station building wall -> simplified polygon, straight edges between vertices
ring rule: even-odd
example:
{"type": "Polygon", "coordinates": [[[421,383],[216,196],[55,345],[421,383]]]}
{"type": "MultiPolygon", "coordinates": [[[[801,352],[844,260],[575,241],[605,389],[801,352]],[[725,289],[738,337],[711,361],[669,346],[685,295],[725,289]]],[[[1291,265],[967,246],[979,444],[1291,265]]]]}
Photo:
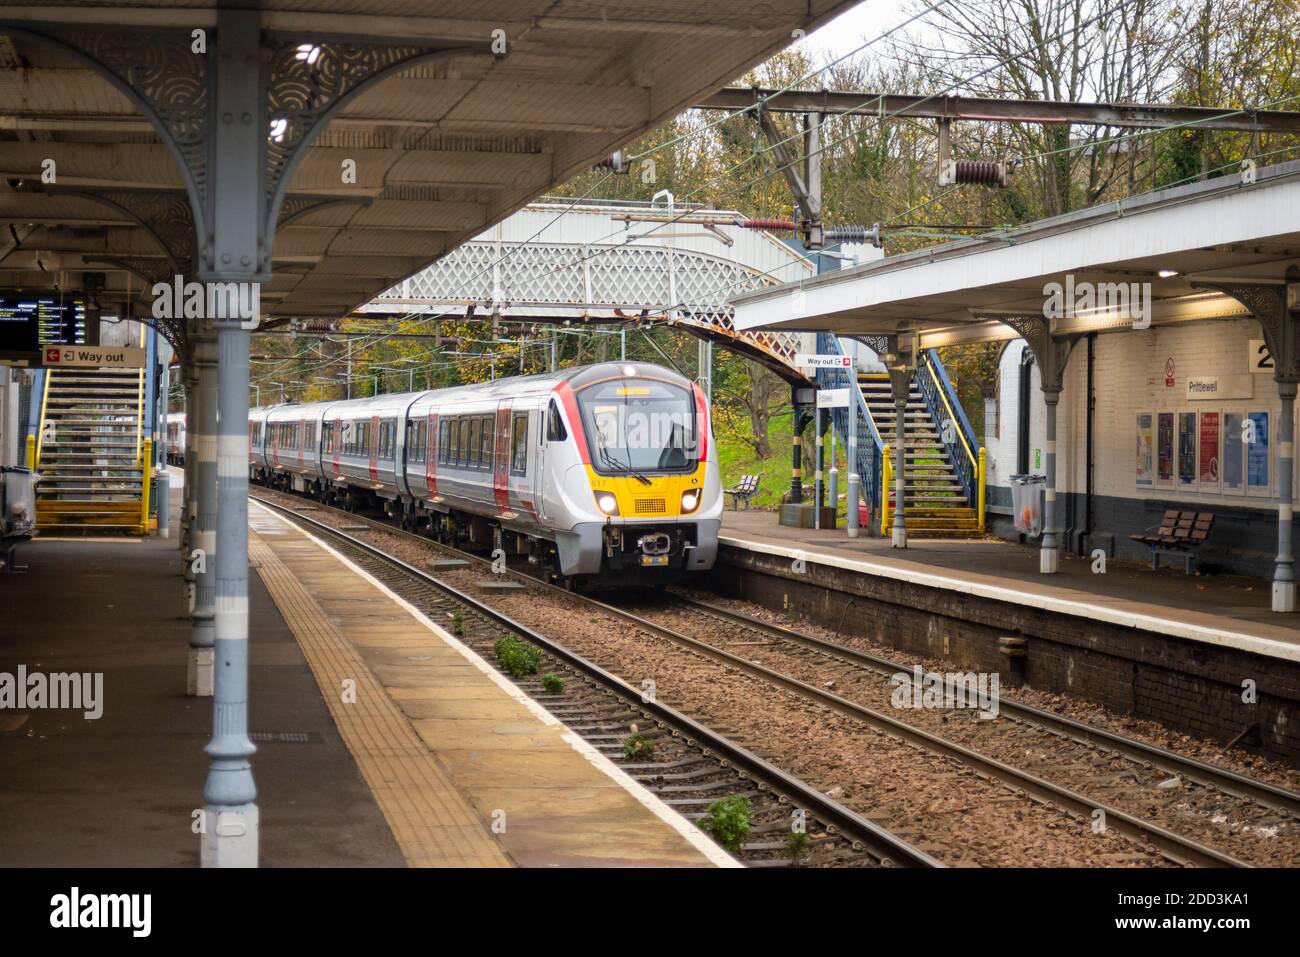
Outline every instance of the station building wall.
{"type": "MultiPolygon", "coordinates": [[[[1058,419],[1058,503],[1065,548],[1087,552],[1098,547],[1117,557],[1145,561],[1149,550],[1128,538],[1158,526],[1166,509],[1212,511],[1217,519],[1209,542],[1202,550],[1201,563],[1238,573],[1270,577],[1275,553],[1278,497],[1277,430],[1280,402],[1271,370],[1255,368],[1250,343],[1263,337],[1254,319],[1233,319],[1097,334],[1094,339],[1093,487],[1091,529],[1087,517],[1087,340],[1081,340],[1072,351],[1064,380],[1058,419]],[[1252,488],[1243,478],[1241,490],[1223,488],[1223,415],[1268,412],[1267,485],[1252,488]],[[1179,413],[1219,413],[1218,482],[1201,483],[1199,455],[1191,484],[1179,483],[1179,413]],[[1138,486],[1138,414],[1152,415],[1152,483],[1138,486]],[[1159,413],[1173,413],[1173,475],[1169,481],[1159,477],[1159,413]],[[1188,379],[1216,379],[1225,397],[1207,399],[1189,398],[1188,379]]],[[[999,363],[995,427],[987,437],[990,528],[1008,539],[1018,535],[1012,527],[1010,477],[1016,473],[1020,438],[1019,387],[1024,340],[1009,341],[999,363]]],[[[1029,473],[1044,475],[1045,408],[1035,365],[1030,370],[1029,473]]],[[[1203,419],[1197,415],[1197,440],[1203,419]]]]}

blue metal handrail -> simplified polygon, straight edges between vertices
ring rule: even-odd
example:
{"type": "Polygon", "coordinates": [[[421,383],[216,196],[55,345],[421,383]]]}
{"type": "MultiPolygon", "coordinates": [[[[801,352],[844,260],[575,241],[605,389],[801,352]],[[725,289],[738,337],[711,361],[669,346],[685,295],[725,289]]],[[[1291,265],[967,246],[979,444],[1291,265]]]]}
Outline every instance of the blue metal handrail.
{"type": "Polygon", "coordinates": [[[941,440],[962,483],[969,504],[974,507],[978,497],[979,471],[978,444],[968,418],[936,350],[928,349],[922,355],[915,377],[917,385],[939,430],[941,440]]]}
{"type": "MultiPolygon", "coordinates": [[[[870,506],[873,516],[879,514],[881,502],[881,452],[884,443],[874,424],[858,383],[856,368],[816,369],[816,379],[819,389],[833,389],[848,388],[855,401],[859,441],[856,468],[862,484],[863,495],[870,506]]],[[[850,418],[850,409],[836,408],[831,410],[832,423],[847,450],[850,418]]],[[[817,350],[819,354],[845,355],[838,338],[831,333],[817,333],[817,350]]]]}

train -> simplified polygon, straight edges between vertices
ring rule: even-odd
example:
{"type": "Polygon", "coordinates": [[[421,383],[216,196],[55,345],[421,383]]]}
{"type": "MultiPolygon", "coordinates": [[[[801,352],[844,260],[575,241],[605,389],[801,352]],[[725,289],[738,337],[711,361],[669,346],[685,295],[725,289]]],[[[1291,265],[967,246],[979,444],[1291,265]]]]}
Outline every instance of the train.
{"type": "Polygon", "coordinates": [[[184,466],[185,462],[186,430],[186,413],[169,413],[166,417],[166,424],[165,440],[166,444],[165,457],[169,465],[184,466]]]}
{"type": "MultiPolygon", "coordinates": [[[[351,511],[379,509],[406,530],[425,531],[442,542],[521,556],[567,584],[657,584],[710,570],[715,562],[724,500],[709,406],[701,387],[674,371],[648,363],[607,362],[477,384],[340,401],[276,405],[249,410],[249,480],[276,489],[309,495],[351,511]]],[[[184,421],[168,419],[168,458],[184,455],[184,421]]]]}

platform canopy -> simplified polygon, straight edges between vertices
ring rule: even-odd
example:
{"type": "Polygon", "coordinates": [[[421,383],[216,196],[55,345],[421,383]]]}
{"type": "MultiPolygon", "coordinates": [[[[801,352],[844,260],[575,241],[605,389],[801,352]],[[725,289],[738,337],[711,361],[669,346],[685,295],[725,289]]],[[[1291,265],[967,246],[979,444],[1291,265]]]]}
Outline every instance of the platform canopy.
{"type": "MultiPolygon", "coordinates": [[[[736,328],[800,331],[825,330],[844,336],[871,336],[919,332],[922,347],[1010,338],[1018,334],[997,316],[1041,315],[1054,287],[1082,289],[1082,285],[1150,283],[1152,324],[1251,315],[1239,300],[1200,284],[1283,286],[1288,265],[1300,264],[1300,161],[1257,169],[1255,183],[1246,183],[1240,173],[1131,198],[1010,229],[904,254],[735,297],[736,328]]],[[[1085,305],[1053,323],[1053,332],[1065,334],[1133,328],[1132,316],[1114,308],[1088,307],[1077,295],[1074,301],[1085,305]]]]}
{"type": "MultiPolygon", "coordinates": [[[[261,10],[262,68],[270,74],[268,165],[293,157],[274,229],[262,301],[270,315],[340,317],[723,85],[853,4],[852,0],[765,0],[757,5],[675,0],[643,5],[585,0],[266,0],[237,7],[261,10]],[[324,117],[303,156],[278,141],[324,117]],[[294,117],[287,131],[274,126],[279,109],[294,117]]],[[[0,288],[44,290],[76,288],[83,272],[104,273],[104,298],[113,299],[180,270],[194,232],[189,206],[201,201],[205,163],[201,125],[209,105],[202,55],[191,56],[193,30],[216,30],[219,4],[212,0],[87,2],[0,6],[0,288]],[[142,98],[176,134],[170,146],[141,109],[142,98]]]]}

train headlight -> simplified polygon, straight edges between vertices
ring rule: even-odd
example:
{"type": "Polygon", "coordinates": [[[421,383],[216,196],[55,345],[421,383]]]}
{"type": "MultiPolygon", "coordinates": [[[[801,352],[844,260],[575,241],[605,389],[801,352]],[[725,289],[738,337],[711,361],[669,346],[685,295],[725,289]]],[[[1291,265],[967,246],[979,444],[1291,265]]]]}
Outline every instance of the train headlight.
{"type": "Polygon", "coordinates": [[[693,489],[683,492],[681,499],[681,512],[685,514],[693,512],[699,504],[701,493],[700,489],[693,489]]]}
{"type": "Polygon", "coordinates": [[[616,515],[619,513],[617,500],[613,494],[606,492],[596,494],[596,501],[599,508],[602,512],[608,515],[616,515]]]}

